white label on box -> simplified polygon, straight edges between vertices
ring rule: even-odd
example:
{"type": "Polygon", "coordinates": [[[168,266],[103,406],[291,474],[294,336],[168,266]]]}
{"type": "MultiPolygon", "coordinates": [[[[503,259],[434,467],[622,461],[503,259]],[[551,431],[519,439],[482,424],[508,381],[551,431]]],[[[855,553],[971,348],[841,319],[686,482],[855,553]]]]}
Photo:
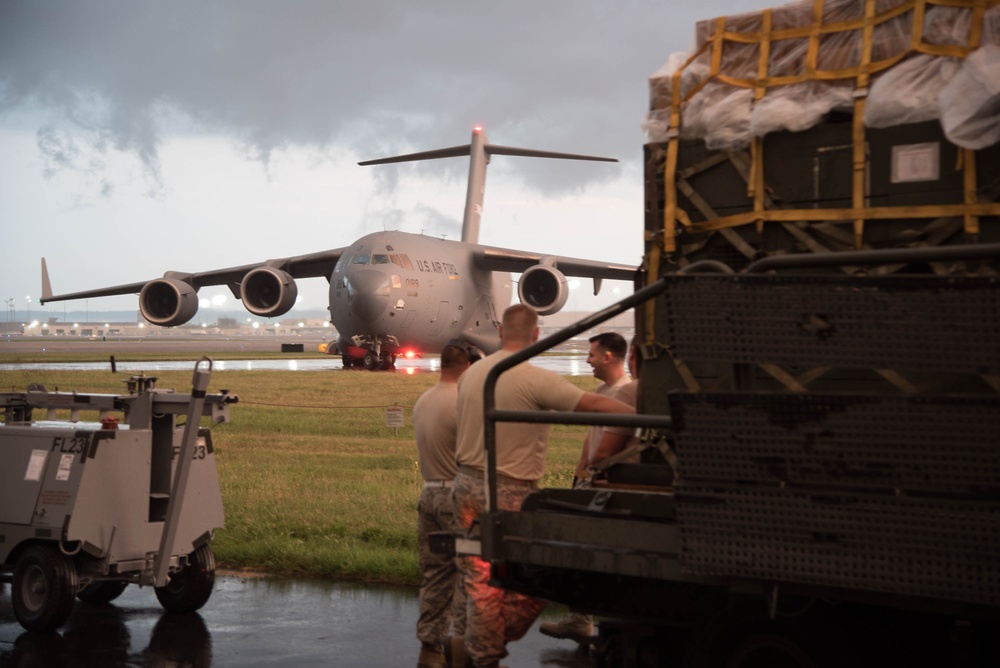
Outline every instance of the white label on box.
{"type": "Polygon", "coordinates": [[[27,481],[40,481],[44,468],[48,452],[45,450],[33,450],[30,457],[24,480],[27,481]]]}
{"type": "Polygon", "coordinates": [[[939,142],[929,142],[920,144],[900,145],[892,147],[892,172],[891,183],[897,183],[935,181],[939,179],[939,142]]]}
{"type": "Polygon", "coordinates": [[[58,471],[56,475],[56,480],[65,481],[69,479],[75,454],[62,454],[61,457],[58,471]]]}

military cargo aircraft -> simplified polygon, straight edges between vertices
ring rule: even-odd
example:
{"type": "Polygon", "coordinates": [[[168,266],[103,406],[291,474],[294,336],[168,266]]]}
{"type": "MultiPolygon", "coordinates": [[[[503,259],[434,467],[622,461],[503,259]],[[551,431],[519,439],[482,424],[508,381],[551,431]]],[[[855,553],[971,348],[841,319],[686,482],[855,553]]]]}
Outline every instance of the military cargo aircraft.
{"type": "Polygon", "coordinates": [[[491,155],[502,155],[616,162],[616,159],[491,145],[481,127],[475,127],[470,144],[362,162],[369,165],[470,155],[470,167],[461,242],[398,231],[372,232],[345,247],[229,268],[193,273],[169,271],[161,278],[111,287],[53,296],[44,257],[42,261],[42,303],[138,293],[140,313],[152,324],[167,327],[185,324],[197,313],[199,288],[226,285],[250,313],[262,317],[278,317],[291,309],[297,299],[296,279],[325,278],[329,283],[329,318],[340,336],[329,352],[342,355],[344,366],[381,370],[392,368],[398,355],[439,352],[450,339],[461,339],[488,353],[499,348],[499,317],[511,300],[511,272],[521,274],[517,290],[519,299],[543,315],[555,313],[565,305],[569,292],[567,276],[593,278],[596,295],[603,279],[633,280],[637,267],[478,244],[487,166],[491,155]]]}

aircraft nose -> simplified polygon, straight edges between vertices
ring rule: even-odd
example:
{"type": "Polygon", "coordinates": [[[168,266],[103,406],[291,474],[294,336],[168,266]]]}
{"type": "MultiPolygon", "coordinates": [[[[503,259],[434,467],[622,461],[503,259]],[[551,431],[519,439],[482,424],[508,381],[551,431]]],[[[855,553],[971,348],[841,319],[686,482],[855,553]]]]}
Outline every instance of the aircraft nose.
{"type": "Polygon", "coordinates": [[[385,311],[389,302],[390,285],[388,276],[379,271],[368,269],[364,269],[351,273],[347,278],[348,296],[352,311],[355,316],[365,321],[373,321],[385,311]]]}

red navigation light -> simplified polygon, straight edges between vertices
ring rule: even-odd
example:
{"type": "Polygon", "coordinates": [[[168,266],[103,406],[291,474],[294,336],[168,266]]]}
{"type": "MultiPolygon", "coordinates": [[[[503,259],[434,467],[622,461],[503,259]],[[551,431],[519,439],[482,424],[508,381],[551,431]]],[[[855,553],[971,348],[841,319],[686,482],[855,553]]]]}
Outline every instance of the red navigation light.
{"type": "Polygon", "coordinates": [[[474,127],[473,132],[475,134],[480,134],[483,130],[482,125],[478,125],[474,127]]]}
{"type": "Polygon", "coordinates": [[[404,357],[407,359],[412,359],[416,357],[416,353],[412,350],[408,350],[404,352],[404,357]]]}

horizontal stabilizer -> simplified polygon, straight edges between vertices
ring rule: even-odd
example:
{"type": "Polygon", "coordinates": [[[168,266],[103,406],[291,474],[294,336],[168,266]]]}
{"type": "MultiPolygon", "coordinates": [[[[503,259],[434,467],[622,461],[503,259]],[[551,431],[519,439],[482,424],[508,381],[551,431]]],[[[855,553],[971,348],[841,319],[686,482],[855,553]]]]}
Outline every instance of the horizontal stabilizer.
{"type": "Polygon", "coordinates": [[[362,166],[403,162],[455,157],[466,156],[470,155],[471,148],[471,144],[415,153],[404,155],[370,160],[357,163],[362,166]]]}
{"type": "Polygon", "coordinates": [[[542,158],[565,159],[590,161],[619,162],[616,158],[564,153],[494,145],[490,144],[485,147],[486,153],[491,154],[542,158]]]}
{"type": "Polygon", "coordinates": [[[485,189],[486,168],[491,155],[501,155],[542,158],[610,162],[619,162],[614,158],[555,152],[513,147],[493,145],[488,142],[482,127],[477,126],[473,130],[471,144],[358,162],[360,166],[376,165],[453,157],[470,156],[470,163],[466,202],[462,226],[462,241],[468,243],[478,243],[480,219],[483,211],[483,200],[485,189]]]}
{"type": "MultiPolygon", "coordinates": [[[[565,153],[487,144],[483,147],[486,154],[506,155],[513,156],[611,162],[619,162],[616,158],[565,153]]],[[[359,162],[359,165],[364,166],[465,156],[470,155],[472,144],[453,147],[359,162]]]]}

